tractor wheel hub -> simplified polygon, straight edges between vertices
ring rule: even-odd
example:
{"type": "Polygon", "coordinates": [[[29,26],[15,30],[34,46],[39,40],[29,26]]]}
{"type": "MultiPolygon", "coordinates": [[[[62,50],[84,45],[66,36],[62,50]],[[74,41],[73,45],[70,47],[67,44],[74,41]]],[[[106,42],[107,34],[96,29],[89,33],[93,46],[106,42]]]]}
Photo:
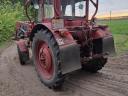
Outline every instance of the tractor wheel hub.
{"type": "Polygon", "coordinates": [[[41,41],[38,43],[38,46],[36,50],[37,54],[37,60],[38,64],[37,62],[40,72],[45,79],[50,79],[52,77],[53,73],[53,68],[52,59],[51,52],[48,46],[45,42],[41,41]]]}

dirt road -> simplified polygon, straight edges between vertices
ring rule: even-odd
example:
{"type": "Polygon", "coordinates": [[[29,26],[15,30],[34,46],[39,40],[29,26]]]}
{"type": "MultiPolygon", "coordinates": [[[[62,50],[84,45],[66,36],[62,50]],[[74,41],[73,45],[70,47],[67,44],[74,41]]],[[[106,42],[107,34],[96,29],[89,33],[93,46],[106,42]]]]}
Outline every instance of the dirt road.
{"type": "Polygon", "coordinates": [[[15,44],[11,45],[11,46],[4,50],[0,56],[0,96],[128,96],[128,54],[127,54],[120,56],[115,57],[110,59],[108,63],[99,73],[95,74],[87,73],[79,70],[68,75],[65,81],[64,86],[60,92],[55,92],[49,89],[42,84],[41,83],[38,78],[35,71],[34,67],[32,64],[24,65],[26,66],[21,66],[19,63],[18,57],[15,44]]]}

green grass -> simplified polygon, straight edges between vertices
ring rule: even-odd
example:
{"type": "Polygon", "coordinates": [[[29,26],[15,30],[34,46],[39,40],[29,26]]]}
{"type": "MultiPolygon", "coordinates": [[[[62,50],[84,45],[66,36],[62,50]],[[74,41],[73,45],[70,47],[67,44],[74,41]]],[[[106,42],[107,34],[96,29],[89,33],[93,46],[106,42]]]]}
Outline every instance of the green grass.
{"type": "Polygon", "coordinates": [[[128,51],[128,35],[117,34],[113,34],[115,42],[116,50],[117,53],[123,53],[127,51],[128,51]]]}
{"type": "Polygon", "coordinates": [[[15,27],[16,21],[21,20],[23,17],[23,12],[22,8],[23,8],[18,2],[15,6],[15,9],[14,6],[12,6],[8,1],[7,5],[6,3],[4,4],[0,4],[0,46],[5,42],[10,40],[10,39],[12,35],[15,31],[15,27]]]}
{"type": "Polygon", "coordinates": [[[112,21],[108,20],[100,21],[101,24],[105,24],[109,26],[110,27],[113,34],[125,34],[126,35],[127,34],[128,36],[128,19],[122,19],[120,20],[110,20],[112,21]]]}
{"type": "Polygon", "coordinates": [[[108,25],[111,30],[112,33],[114,37],[116,49],[117,53],[120,53],[128,51],[128,19],[123,19],[119,20],[114,20],[108,21],[110,20],[99,21],[100,24],[103,24],[108,25]]]}

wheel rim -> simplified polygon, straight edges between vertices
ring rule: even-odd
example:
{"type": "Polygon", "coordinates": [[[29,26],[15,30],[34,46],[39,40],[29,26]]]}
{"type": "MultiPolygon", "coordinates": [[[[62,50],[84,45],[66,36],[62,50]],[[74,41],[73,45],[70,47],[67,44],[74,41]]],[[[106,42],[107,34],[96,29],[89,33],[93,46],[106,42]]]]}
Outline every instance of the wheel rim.
{"type": "Polygon", "coordinates": [[[49,47],[46,42],[42,41],[38,41],[36,49],[36,60],[37,70],[38,70],[40,74],[43,78],[48,80],[52,78],[53,74],[53,64],[52,59],[51,52],[49,48],[49,47]]]}

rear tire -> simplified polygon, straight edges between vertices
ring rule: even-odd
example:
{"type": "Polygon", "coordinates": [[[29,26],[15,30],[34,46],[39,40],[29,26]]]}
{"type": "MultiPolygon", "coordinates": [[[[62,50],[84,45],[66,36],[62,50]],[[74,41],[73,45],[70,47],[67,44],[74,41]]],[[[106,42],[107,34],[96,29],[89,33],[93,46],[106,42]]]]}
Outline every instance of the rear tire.
{"type": "Polygon", "coordinates": [[[33,38],[32,48],[33,58],[36,69],[36,70],[41,81],[43,83],[48,87],[53,89],[57,89],[61,87],[63,83],[64,79],[61,71],[60,62],[60,54],[59,47],[52,33],[47,30],[42,30],[38,32],[35,35],[34,40],[33,38]]]}
{"type": "Polygon", "coordinates": [[[21,65],[25,65],[29,59],[29,52],[22,52],[20,49],[18,45],[17,44],[17,49],[19,57],[20,63],[21,65]]]}
{"type": "Polygon", "coordinates": [[[90,61],[85,64],[82,64],[82,69],[89,72],[93,73],[97,73],[98,71],[102,69],[107,62],[107,59],[105,58],[97,58],[99,59],[95,59],[90,61]]]}

